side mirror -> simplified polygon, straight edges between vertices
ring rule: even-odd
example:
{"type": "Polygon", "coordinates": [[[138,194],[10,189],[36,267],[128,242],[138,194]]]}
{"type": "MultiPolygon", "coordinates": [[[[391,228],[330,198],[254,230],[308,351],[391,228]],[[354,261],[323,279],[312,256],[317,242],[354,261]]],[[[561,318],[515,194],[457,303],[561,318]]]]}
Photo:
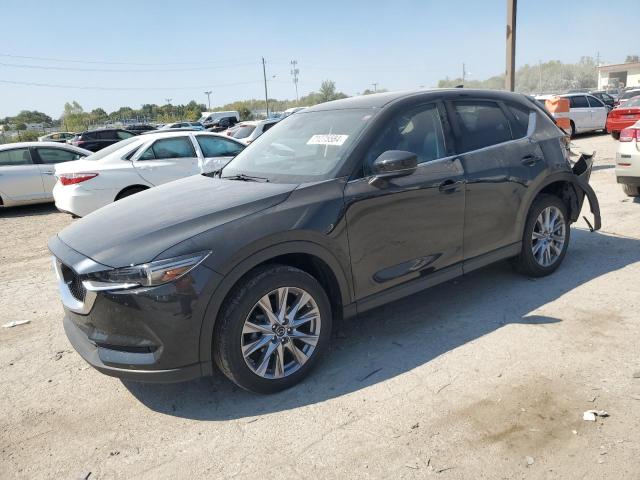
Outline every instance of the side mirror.
{"type": "Polygon", "coordinates": [[[372,166],[372,170],[373,176],[369,183],[375,186],[382,186],[387,179],[410,175],[417,169],[417,155],[411,152],[398,150],[390,150],[381,154],[374,162],[372,166]]]}

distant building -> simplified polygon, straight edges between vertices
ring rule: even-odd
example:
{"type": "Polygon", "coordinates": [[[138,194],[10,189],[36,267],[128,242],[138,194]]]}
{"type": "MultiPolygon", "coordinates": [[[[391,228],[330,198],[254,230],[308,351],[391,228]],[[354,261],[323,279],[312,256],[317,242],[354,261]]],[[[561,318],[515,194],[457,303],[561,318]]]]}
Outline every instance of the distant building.
{"type": "Polygon", "coordinates": [[[617,88],[632,87],[636,87],[640,88],[640,62],[631,63],[604,65],[598,66],[598,89],[604,89],[607,87],[617,88]]]}
{"type": "Polygon", "coordinates": [[[43,123],[26,123],[26,130],[29,131],[40,131],[40,132],[44,130],[45,126],[43,123]]]}

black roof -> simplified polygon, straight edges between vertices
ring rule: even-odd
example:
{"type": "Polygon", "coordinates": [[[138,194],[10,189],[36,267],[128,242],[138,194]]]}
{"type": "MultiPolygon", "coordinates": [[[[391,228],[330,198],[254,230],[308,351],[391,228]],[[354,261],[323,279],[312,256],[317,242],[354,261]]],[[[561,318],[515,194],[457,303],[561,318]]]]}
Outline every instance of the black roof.
{"type": "Polygon", "coordinates": [[[485,98],[490,98],[498,100],[509,100],[522,101],[524,95],[522,94],[498,90],[455,88],[448,88],[446,89],[436,89],[404,91],[388,92],[358,96],[327,102],[310,107],[304,111],[318,111],[338,109],[365,108],[382,108],[391,103],[400,100],[412,97],[423,97],[426,99],[437,96],[481,96],[485,98]]]}

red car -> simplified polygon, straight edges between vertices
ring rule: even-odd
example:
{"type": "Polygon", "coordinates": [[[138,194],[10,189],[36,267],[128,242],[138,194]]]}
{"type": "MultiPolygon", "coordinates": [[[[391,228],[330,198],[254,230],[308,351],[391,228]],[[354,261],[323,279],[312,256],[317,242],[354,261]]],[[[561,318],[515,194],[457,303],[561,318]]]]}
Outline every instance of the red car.
{"type": "Polygon", "coordinates": [[[619,139],[621,130],[632,125],[640,119],[640,96],[638,96],[629,100],[622,105],[615,108],[609,113],[606,124],[607,131],[611,133],[612,137],[617,140],[619,139]]]}

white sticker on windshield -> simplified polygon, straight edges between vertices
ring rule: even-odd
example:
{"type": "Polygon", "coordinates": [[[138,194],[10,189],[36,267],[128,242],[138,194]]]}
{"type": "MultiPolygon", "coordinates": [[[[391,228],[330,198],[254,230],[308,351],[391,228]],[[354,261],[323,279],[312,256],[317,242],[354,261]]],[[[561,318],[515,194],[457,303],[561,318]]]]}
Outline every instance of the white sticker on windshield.
{"type": "Polygon", "coordinates": [[[321,134],[319,135],[314,135],[308,140],[307,145],[320,145],[341,146],[348,139],[349,135],[325,134],[321,134]]]}

